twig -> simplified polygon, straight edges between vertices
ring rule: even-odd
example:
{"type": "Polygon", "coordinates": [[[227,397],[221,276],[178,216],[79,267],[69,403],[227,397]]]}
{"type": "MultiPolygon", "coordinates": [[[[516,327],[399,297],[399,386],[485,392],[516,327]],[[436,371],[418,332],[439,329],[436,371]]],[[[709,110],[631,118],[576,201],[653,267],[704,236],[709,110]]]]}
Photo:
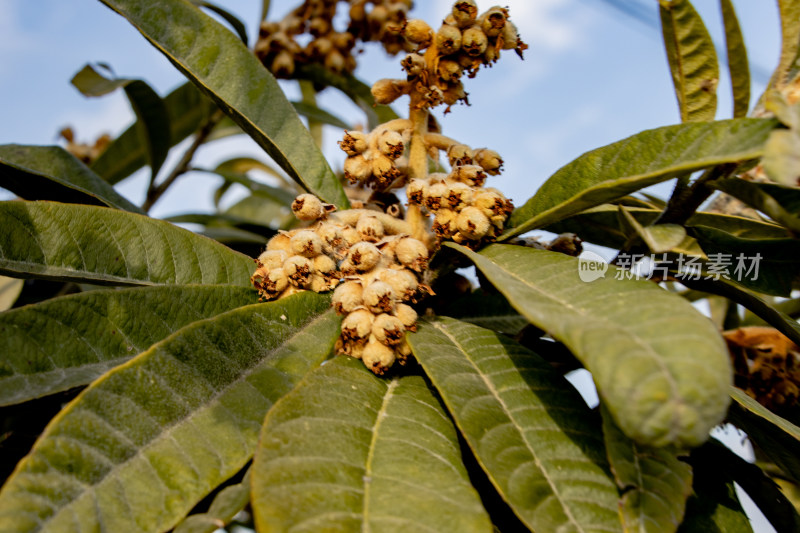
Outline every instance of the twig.
{"type": "Polygon", "coordinates": [[[207,139],[215,127],[224,117],[224,113],[218,108],[209,118],[197,133],[192,143],[183,155],[181,159],[165,179],[157,185],[152,180],[148,188],[145,201],[142,206],[143,211],[148,212],[172,184],[182,175],[191,170],[191,162],[196,152],[199,148],[207,139]]]}

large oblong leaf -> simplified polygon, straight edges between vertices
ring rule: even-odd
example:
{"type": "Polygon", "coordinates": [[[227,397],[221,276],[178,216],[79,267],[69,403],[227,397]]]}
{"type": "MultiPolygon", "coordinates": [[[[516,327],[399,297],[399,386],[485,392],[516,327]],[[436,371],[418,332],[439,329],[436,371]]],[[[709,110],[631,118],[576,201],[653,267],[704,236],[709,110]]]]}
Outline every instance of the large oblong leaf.
{"type": "Polygon", "coordinates": [[[610,266],[604,277],[583,283],[579,276],[579,260],[562,254],[512,245],[491,245],[478,254],[457,245],[448,244],[468,256],[520,313],[569,348],[591,373],[601,398],[624,433],[643,445],[693,447],[705,441],[711,429],[723,419],[729,402],[728,391],[732,381],[732,371],[726,347],[714,325],[696,311],[690,303],[648,281],[615,279],[616,268],[610,266]]]}
{"type": "Polygon", "coordinates": [[[99,284],[140,285],[169,284],[228,284],[248,286],[253,263],[251,259],[211,240],[168,223],[140,215],[100,207],[42,202],[7,201],[0,204],[0,273],[18,277],[35,277],[60,280],[79,280],[99,284]]]}
{"type": "Polygon", "coordinates": [[[622,531],[617,511],[618,494],[607,465],[599,420],[595,418],[575,390],[543,360],[520,345],[494,332],[449,318],[438,318],[421,324],[417,333],[408,337],[415,355],[432,381],[476,457],[499,492],[520,519],[533,531],[622,531]]]}
{"type": "Polygon", "coordinates": [[[68,203],[78,203],[108,206],[133,212],[142,213],[140,209],[116,192],[112,187],[64,149],[56,146],[29,146],[13,145],[0,145],[0,186],[27,200],[52,200],[68,203]]]}
{"type": "Polygon", "coordinates": [[[800,188],[771,183],[752,182],[738,178],[729,178],[710,182],[710,186],[722,191],[740,200],[746,204],[762,212],[777,222],[789,229],[796,234],[800,234],[800,188]]]}
{"type": "Polygon", "coordinates": [[[341,324],[329,307],[329,299],[308,291],[273,303],[249,305],[186,327],[96,381],[58,414],[0,491],[0,531],[29,532],[92,531],[107,533],[168,530],[177,523],[201,498],[244,466],[254,451],[262,421],[272,404],[329,355],[341,324]]]}
{"type": "Polygon", "coordinates": [[[720,0],[720,5],[725,32],[726,51],[728,68],[732,86],[733,104],[733,118],[745,117],[749,108],[750,96],[750,76],[747,52],[739,22],[733,4],[731,0],[720,0]]]}
{"type": "Polygon", "coordinates": [[[735,119],[706,123],[689,123],[664,127],[645,131],[618,142],[588,152],[560,169],[548,179],[531,199],[512,213],[509,224],[511,228],[502,236],[505,238],[550,224],[591,207],[622,197],[637,190],[688,172],[720,164],[749,160],[762,156],[764,144],[777,121],[770,119],[735,119]]]}
{"type": "Polygon", "coordinates": [[[349,205],[341,185],[275,79],[237,38],[219,23],[190,4],[179,0],[101,0],[108,6],[126,18],[187,77],[214,101],[278,163],[292,178],[325,201],[344,207],[349,205]]]}
{"type": "Polygon", "coordinates": [[[137,118],[138,133],[141,141],[146,146],[147,160],[151,168],[152,180],[156,176],[167,156],[170,146],[170,132],[169,117],[164,102],[154,90],[145,82],[141,80],[120,78],[110,79],[103,76],[90,65],[86,66],[74,76],[71,82],[82,94],[92,97],[105,95],[119,87],[123,88],[137,118]]]}
{"type": "Polygon", "coordinates": [[[456,432],[442,407],[421,376],[408,375],[385,379],[377,378],[358,360],[340,356],[312,372],[289,394],[280,400],[267,416],[254,462],[252,479],[253,507],[257,529],[261,532],[306,531],[424,531],[451,532],[492,531],[491,524],[462,464],[456,432]]]}
{"type": "Polygon", "coordinates": [[[661,21],[663,38],[671,71],[682,122],[713,120],[716,112],[717,100],[716,90],[719,79],[719,70],[714,44],[701,18],[688,0],[659,0],[661,21]]]}
{"type": "Polygon", "coordinates": [[[674,450],[663,448],[650,448],[637,445],[621,432],[606,411],[602,408],[603,420],[603,432],[610,465],[620,489],[624,491],[620,503],[620,514],[626,531],[648,533],[674,533],[683,519],[687,499],[692,491],[692,468],[678,458],[674,450]]]}
{"type": "Polygon", "coordinates": [[[0,406],[28,400],[81,385],[85,385],[186,325],[258,301],[254,291],[243,287],[217,286],[159,286],[121,290],[100,290],[62,297],[0,313],[0,338],[3,342],[3,354],[0,360],[0,406]]]}
{"type": "Polygon", "coordinates": [[[733,388],[730,393],[734,402],[729,413],[729,418],[732,423],[747,433],[750,437],[768,457],[796,482],[800,482],[800,427],[777,415],[737,388],[733,388]]]}

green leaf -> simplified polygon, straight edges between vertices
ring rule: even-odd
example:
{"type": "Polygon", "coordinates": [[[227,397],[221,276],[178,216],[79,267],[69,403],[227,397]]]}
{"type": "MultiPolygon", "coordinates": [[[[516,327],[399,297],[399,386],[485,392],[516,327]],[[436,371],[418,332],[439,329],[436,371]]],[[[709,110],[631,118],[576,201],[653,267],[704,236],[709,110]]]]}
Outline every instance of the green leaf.
{"type": "Polygon", "coordinates": [[[610,465],[618,486],[624,492],[620,502],[620,514],[626,531],[670,533],[675,532],[682,521],[687,499],[692,491],[692,470],[690,466],[679,459],[674,451],[664,448],[653,448],[643,447],[628,439],[614,423],[606,409],[601,409],[603,416],[603,430],[606,448],[610,465]]]}
{"type": "Polygon", "coordinates": [[[793,532],[800,531],[800,516],[797,511],[776,485],[759,467],[744,460],[717,440],[712,438],[709,442],[697,450],[693,452],[693,466],[700,460],[715,468],[719,473],[723,472],[731,477],[749,496],[777,531],[784,532],[793,532]]]}
{"type": "Polygon", "coordinates": [[[347,130],[352,129],[352,126],[340,118],[325,110],[305,102],[291,102],[298,114],[312,120],[347,130]]]}
{"type": "Polygon", "coordinates": [[[714,280],[684,278],[680,282],[689,288],[725,297],[748,309],[800,346],[800,324],[794,319],[781,311],[774,308],[754,293],[741,286],[722,278],[714,280]]]}
{"type": "Polygon", "coordinates": [[[278,227],[285,230],[285,226],[296,221],[296,219],[290,210],[284,205],[260,196],[250,196],[244,198],[226,210],[224,215],[238,217],[251,223],[271,227],[278,227]]]}
{"type": "Polygon", "coordinates": [[[253,507],[257,529],[262,532],[281,531],[491,531],[491,525],[462,463],[456,430],[422,376],[407,375],[386,379],[377,378],[358,360],[340,356],[312,372],[270,411],[265,421],[253,468],[253,507]]]}
{"type": "Polygon", "coordinates": [[[764,145],[770,132],[777,123],[770,119],[735,119],[708,123],[689,123],[648,130],[618,142],[588,152],[560,169],[543,184],[534,196],[512,214],[509,224],[512,228],[503,235],[502,239],[553,223],[591,207],[619,198],[640,189],[685,173],[720,164],[754,159],[762,155],[764,145]]]}
{"type": "Polygon", "coordinates": [[[204,496],[243,467],[255,450],[262,421],[268,409],[309,371],[327,358],[339,333],[340,322],[330,308],[329,299],[307,291],[272,303],[251,305],[187,326],[122,366],[104,375],[68,404],[50,424],[0,492],[0,530],[20,532],[97,531],[110,532],[169,530],[204,496]]]}
{"type": "Polygon", "coordinates": [[[368,127],[372,129],[385,122],[399,118],[389,105],[376,105],[372,95],[370,86],[349,74],[337,74],[319,65],[313,64],[298,65],[294,77],[311,81],[320,86],[331,86],[341,91],[351,99],[367,116],[368,127]]]}
{"type": "Polygon", "coordinates": [[[165,218],[164,220],[174,223],[179,223],[198,224],[214,228],[227,228],[232,227],[252,233],[262,237],[270,237],[276,234],[276,230],[268,226],[257,224],[243,218],[231,215],[218,213],[214,214],[200,213],[189,213],[165,218]]]}
{"type": "Polygon", "coordinates": [[[465,296],[449,301],[437,314],[454,318],[488,329],[506,334],[511,336],[515,335],[528,324],[528,321],[515,310],[502,295],[491,293],[478,289],[465,296]]]}
{"type": "Polygon", "coordinates": [[[490,245],[479,254],[462,247],[447,243],[468,257],[523,316],[569,348],[592,374],[601,398],[624,433],[639,443],[654,446],[675,445],[681,447],[695,446],[706,440],[711,429],[723,419],[729,402],[728,391],[732,378],[727,349],[715,327],[682,298],[646,281],[630,279],[614,279],[617,269],[610,266],[604,277],[585,283],[579,279],[580,260],[562,254],[511,245],[490,245]]]}
{"type": "Polygon", "coordinates": [[[758,183],[736,178],[730,178],[722,180],[716,180],[708,184],[738,199],[750,206],[762,212],[795,233],[800,233],[800,189],[771,183],[758,183]]]}
{"type": "Polygon", "coordinates": [[[719,79],[718,63],[714,44],[700,16],[695,10],[689,0],[659,0],[663,39],[671,71],[682,122],[714,120],[716,111],[717,99],[716,91],[719,79]]]}
{"type": "Polygon", "coordinates": [[[172,533],[213,533],[231,522],[235,516],[250,503],[250,485],[251,471],[249,466],[241,482],[223,488],[214,498],[208,510],[204,513],[191,515],[187,517],[174,529],[172,533]]]}
{"type": "MultiPolygon", "coordinates": [[[[163,100],[169,119],[169,148],[173,147],[197,130],[211,115],[218,108],[191,83],[184,83],[167,95],[163,100]]],[[[138,121],[127,129],[109,145],[91,165],[91,169],[111,184],[116,184],[147,164],[147,146],[140,140],[139,132],[143,125],[138,121]]]]}
{"type": "MultiPolygon", "coordinates": [[[[573,232],[577,234],[585,241],[621,250],[629,238],[618,218],[618,207],[610,205],[600,205],[544,228],[545,230],[557,233],[573,232]]],[[[687,221],[686,226],[701,225],[718,229],[743,238],[762,239],[778,239],[787,237],[788,233],[783,227],[770,223],[739,216],[706,212],[697,212],[687,221]]],[[[625,209],[641,226],[649,226],[660,216],[661,210],[634,208],[625,209]]]]}
{"type": "Polygon", "coordinates": [[[253,267],[253,260],[211,240],[165,222],[140,215],[100,207],[42,202],[7,201],[0,204],[0,273],[17,277],[33,277],[69,281],[83,281],[98,284],[139,285],[170,284],[226,284],[250,286],[249,278],[253,267]]]}
{"type": "Polygon", "coordinates": [[[193,4],[199,7],[203,7],[217,14],[229,24],[233,28],[237,35],[246,47],[248,43],[248,39],[246,27],[240,19],[228,11],[213,3],[203,0],[190,0],[193,4]]]}
{"type": "Polygon", "coordinates": [[[783,418],[777,415],[737,388],[733,388],[730,395],[734,401],[728,414],[730,422],[746,432],[751,440],[777,465],[796,482],[800,482],[800,428],[783,418]]]}
{"type": "Polygon", "coordinates": [[[237,157],[225,161],[221,163],[211,171],[221,176],[227,181],[243,185],[253,193],[290,207],[297,194],[294,185],[288,182],[282,174],[268,165],[256,159],[245,157],[237,157]],[[257,170],[277,178],[285,187],[274,187],[259,182],[249,177],[246,173],[252,170],[257,170]]]}
{"type": "Polygon", "coordinates": [[[762,164],[765,172],[770,179],[776,182],[795,187],[800,186],[800,130],[775,130],[770,136],[766,144],[762,164]]]}
{"type": "Polygon", "coordinates": [[[178,0],[102,0],[105,4],[126,18],[187,77],[211,98],[281,166],[292,178],[325,201],[345,208],[349,205],[341,184],[332,171],[275,79],[237,38],[217,22],[189,4],[178,0]],[[181,21],[180,25],[173,24],[173,21],[181,21]]]}
{"type": "Polygon", "coordinates": [[[24,280],[0,276],[0,311],[5,311],[11,308],[19,296],[23,288],[24,280]]]}
{"type": "Polygon", "coordinates": [[[779,63],[770,81],[769,87],[774,87],[781,90],[791,81],[800,69],[800,26],[797,22],[800,18],[800,0],[778,0],[781,27],[782,43],[779,63]]]}
{"type": "Polygon", "coordinates": [[[12,145],[0,145],[0,185],[23,198],[31,200],[52,200],[67,203],[79,203],[108,206],[133,212],[142,213],[140,209],[119,194],[107,183],[65,150],[57,146],[27,146],[10,144],[12,145]]]}
{"type": "Polygon", "coordinates": [[[738,19],[733,4],[730,0],[720,0],[720,5],[725,32],[727,63],[732,86],[733,102],[733,118],[745,117],[749,108],[750,96],[750,76],[747,52],[738,19]]]}
{"type": "Polygon", "coordinates": [[[738,284],[761,293],[789,297],[794,286],[800,286],[800,241],[791,238],[777,239],[749,239],[737,237],[723,231],[700,225],[691,228],[692,235],[696,237],[712,263],[716,262],[719,268],[718,273],[738,284]]]}
{"type": "Polygon", "coordinates": [[[796,102],[792,106],[782,93],[774,89],[770,89],[765,94],[764,106],[766,110],[772,112],[780,122],[788,128],[794,130],[800,130],[800,102],[796,102]]]}
{"type": "Polygon", "coordinates": [[[678,531],[680,533],[753,533],[749,520],[742,508],[737,496],[733,480],[730,473],[720,468],[716,461],[707,461],[705,456],[695,453],[690,459],[693,471],[693,495],[688,499],[684,519],[678,531]]]}
{"type": "Polygon", "coordinates": [[[169,116],[164,103],[158,95],[148,84],[141,80],[129,79],[109,79],[100,75],[91,65],[87,65],[72,78],[72,84],[87,96],[102,96],[120,87],[124,89],[137,118],[138,135],[142,144],[146,147],[147,161],[150,165],[152,176],[156,176],[167,156],[170,146],[170,131],[169,116]]]}
{"type": "Polygon", "coordinates": [[[659,224],[643,226],[624,206],[620,205],[619,210],[624,220],[624,223],[632,228],[637,236],[645,243],[650,251],[654,253],[662,253],[672,250],[677,247],[686,240],[687,235],[684,227],[677,224],[659,224]]]}
{"type": "Polygon", "coordinates": [[[98,290],[58,298],[0,313],[0,337],[4,340],[5,354],[0,362],[0,405],[17,403],[87,384],[190,323],[217,315],[240,306],[256,303],[257,297],[252,289],[226,286],[161,286],[123,290],[98,290]]]}
{"type": "Polygon", "coordinates": [[[420,323],[419,332],[407,337],[416,357],[435,386],[473,452],[496,488],[521,520],[534,531],[621,531],[617,510],[618,494],[607,466],[599,423],[574,389],[540,357],[495,332],[443,317],[420,323]]]}
{"type": "MultiPolygon", "coordinates": [[[[800,318],[800,298],[793,299],[785,300],[776,303],[772,303],[772,307],[777,311],[781,312],[794,319],[800,318]]],[[[741,326],[767,325],[767,322],[750,311],[746,310],[745,314],[741,321],[741,326]]]]}

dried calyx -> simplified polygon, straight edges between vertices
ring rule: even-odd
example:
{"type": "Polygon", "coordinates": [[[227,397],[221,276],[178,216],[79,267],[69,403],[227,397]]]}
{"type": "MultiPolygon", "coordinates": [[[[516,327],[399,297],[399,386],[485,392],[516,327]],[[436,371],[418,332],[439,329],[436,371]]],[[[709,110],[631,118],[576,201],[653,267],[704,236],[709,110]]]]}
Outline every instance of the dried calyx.
{"type": "MultiPolygon", "coordinates": [[[[257,262],[259,266],[251,279],[264,300],[271,300],[302,290],[326,291],[333,289],[333,306],[344,318],[336,351],[360,359],[376,374],[384,374],[396,361],[403,364],[412,353],[403,335],[416,329],[417,314],[412,305],[431,292],[425,282],[431,279],[427,259],[446,239],[476,249],[499,236],[514,206],[499,190],[483,187],[488,177],[501,173],[503,162],[498,152],[485,148],[474,148],[441,134],[429,110],[440,103],[451,104],[466,98],[460,77],[466,72],[472,78],[481,66],[496,62],[502,49],[514,49],[520,54],[526,48],[509,19],[508,9],[494,7],[480,15],[474,2],[458,1],[437,33],[420,20],[407,20],[401,27],[402,48],[414,50],[402,61],[407,80],[381,80],[371,88],[377,103],[388,103],[405,94],[410,95],[409,117],[391,120],[368,132],[346,131],[339,145],[347,155],[343,169],[353,206],[370,207],[337,211],[311,194],[300,195],[291,206],[296,216],[309,226],[274,236],[257,262]],[[397,197],[392,192],[405,188],[408,202],[405,210],[388,200],[384,212],[373,208],[384,200],[397,197]],[[444,156],[450,172],[429,173],[429,168],[440,167],[444,156]]],[[[375,1],[367,20],[384,4],[375,1]]],[[[336,2],[319,2],[326,7],[336,2]]],[[[311,11],[294,11],[295,16],[311,11]]],[[[353,9],[364,2],[352,2],[353,9]]]]}
{"type": "Polygon", "coordinates": [[[412,48],[400,32],[407,19],[407,12],[412,6],[412,1],[358,0],[349,0],[349,21],[346,29],[338,32],[334,27],[334,19],[341,0],[307,0],[278,22],[263,22],[260,27],[259,38],[255,46],[255,53],[266,67],[277,77],[290,78],[299,64],[321,64],[335,73],[352,73],[356,66],[355,56],[357,41],[367,42],[376,41],[381,42],[388,53],[393,54],[412,48]],[[308,41],[304,46],[299,43],[308,41]]]}

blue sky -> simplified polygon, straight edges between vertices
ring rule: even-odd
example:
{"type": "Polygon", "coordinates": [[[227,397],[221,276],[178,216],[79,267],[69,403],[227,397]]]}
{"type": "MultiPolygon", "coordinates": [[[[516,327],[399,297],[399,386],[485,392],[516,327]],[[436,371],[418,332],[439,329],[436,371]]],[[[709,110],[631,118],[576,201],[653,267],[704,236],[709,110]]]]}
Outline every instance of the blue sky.
{"type": "MultiPolygon", "coordinates": [[[[465,80],[472,107],[459,106],[443,119],[438,113],[444,133],[474,147],[489,146],[505,158],[505,172],[488,183],[504,191],[518,205],[523,204],[549,175],[582,153],[646,129],[680,122],[661,40],[655,0],[621,0],[641,7],[655,27],[638,22],[600,0],[506,0],[512,16],[529,48],[522,62],[512,53],[506,53],[494,68],[482,70],[475,80],[465,80]]],[[[120,133],[134,117],[122,92],[95,99],[85,99],[68,82],[86,62],[107,62],[119,76],[146,79],[162,96],[182,82],[182,77],[131,25],[96,0],[0,0],[0,100],[2,104],[0,143],[53,144],[61,127],[72,125],[80,141],[90,141],[103,132],[120,133]]],[[[752,64],[761,72],[771,73],[780,51],[776,1],[734,0],[743,28],[752,64]]],[[[212,210],[212,189],[221,179],[201,173],[191,173],[180,179],[151,212],[156,216],[212,210]]],[[[214,142],[200,151],[195,164],[210,167],[227,158],[244,155],[264,157],[257,145],[241,137],[214,142]]],[[[373,44],[361,58],[357,75],[365,81],[402,76],[398,58],[391,59],[373,44]]],[[[217,0],[218,4],[241,16],[254,40],[261,0],[217,0]]],[[[347,100],[329,89],[320,95],[320,105],[356,124],[363,120],[360,112],[347,100]]],[[[723,44],[718,0],[694,0],[717,44],[723,44]]],[[[413,14],[430,22],[440,20],[449,10],[449,0],[418,2],[413,14]]],[[[142,202],[149,172],[143,171],[119,185],[120,191],[136,203],[142,202]]],[[[335,147],[341,133],[332,128],[325,131],[325,152],[334,168],[340,167],[345,155],[335,147]]],[[[731,110],[730,85],[723,65],[718,118],[729,118],[731,110]]],[[[272,19],[294,6],[294,1],[272,0],[272,19]]],[[[754,99],[762,92],[764,74],[753,81],[754,99]]],[[[181,152],[180,147],[165,164],[163,172],[170,169],[181,152]]],[[[296,97],[295,85],[286,83],[287,92],[296,97]]],[[[668,194],[669,186],[661,186],[659,193],[668,194]]],[[[759,523],[759,531],[771,530],[759,523]]]]}

